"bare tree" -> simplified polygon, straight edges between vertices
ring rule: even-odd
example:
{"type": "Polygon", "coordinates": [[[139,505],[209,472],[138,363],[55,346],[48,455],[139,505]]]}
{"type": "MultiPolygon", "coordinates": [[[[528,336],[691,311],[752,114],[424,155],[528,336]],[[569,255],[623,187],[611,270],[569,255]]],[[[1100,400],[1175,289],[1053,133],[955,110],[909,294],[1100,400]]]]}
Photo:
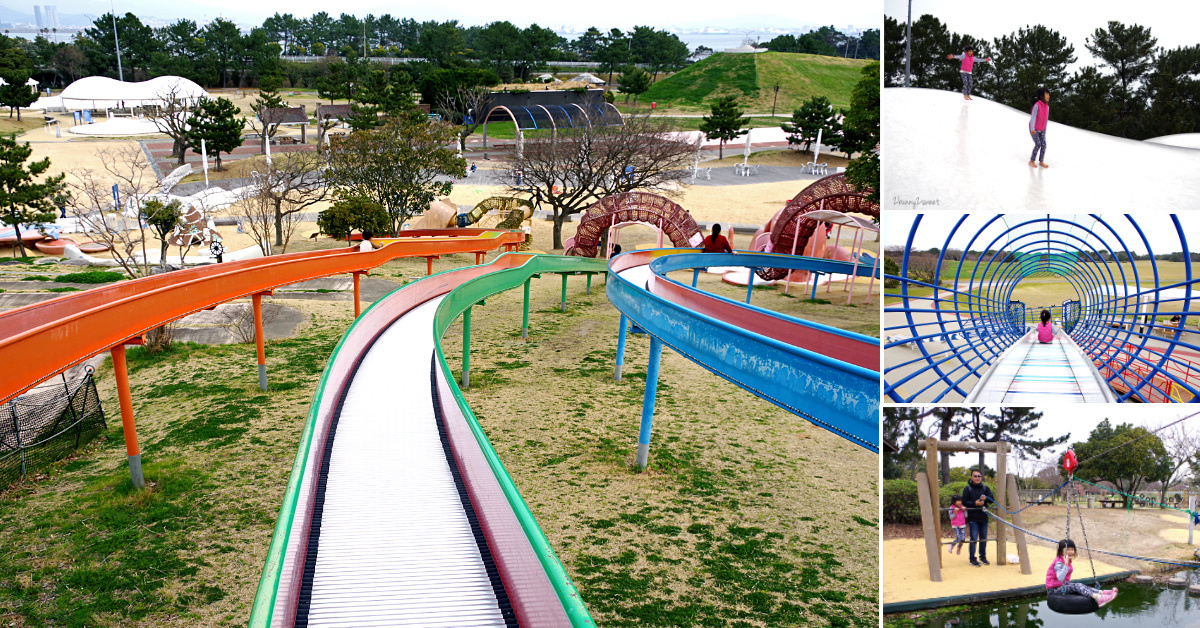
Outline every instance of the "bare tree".
{"type": "Polygon", "coordinates": [[[173,141],[171,157],[177,159],[177,165],[183,165],[185,160],[187,121],[191,108],[190,100],[182,95],[182,87],[178,82],[164,87],[155,95],[161,102],[155,107],[149,108],[146,115],[151,119],[159,131],[170,136],[173,141]]]}
{"type": "Polygon", "coordinates": [[[322,173],[326,160],[322,153],[314,151],[283,152],[275,157],[268,171],[264,173],[257,173],[242,202],[248,218],[250,232],[266,256],[271,253],[271,238],[273,234],[273,246],[281,247],[284,253],[302,211],[328,199],[331,193],[322,173]]]}
{"type": "Polygon", "coordinates": [[[457,128],[459,151],[465,151],[465,140],[481,125],[488,114],[493,100],[491,90],[486,87],[469,87],[460,86],[455,90],[442,96],[438,104],[439,111],[457,128]]]}
{"type": "Polygon", "coordinates": [[[523,150],[509,160],[512,175],[509,184],[514,192],[532,192],[551,206],[554,218],[553,249],[563,249],[561,233],[563,224],[570,215],[580,212],[593,203],[607,196],[637,189],[674,195],[688,176],[687,170],[695,151],[694,145],[678,139],[665,122],[652,119],[646,114],[625,116],[623,124],[611,124],[598,115],[584,124],[559,130],[550,137],[525,142],[523,150]]]}
{"type": "Polygon", "coordinates": [[[1163,479],[1160,489],[1159,502],[1163,504],[1170,486],[1180,480],[1188,470],[1200,462],[1200,432],[1183,421],[1161,432],[1160,437],[1170,459],[1170,473],[1163,479]]]}
{"type": "Polygon", "coordinates": [[[89,233],[98,242],[108,245],[114,260],[131,278],[151,274],[152,269],[147,252],[148,243],[152,238],[149,225],[140,218],[141,207],[159,186],[157,180],[142,148],[135,143],[98,149],[92,162],[99,164],[99,168],[80,167],[70,171],[67,183],[68,189],[74,198],[71,212],[79,222],[83,231],[89,233]],[[115,184],[121,204],[114,203],[113,192],[115,184]]]}

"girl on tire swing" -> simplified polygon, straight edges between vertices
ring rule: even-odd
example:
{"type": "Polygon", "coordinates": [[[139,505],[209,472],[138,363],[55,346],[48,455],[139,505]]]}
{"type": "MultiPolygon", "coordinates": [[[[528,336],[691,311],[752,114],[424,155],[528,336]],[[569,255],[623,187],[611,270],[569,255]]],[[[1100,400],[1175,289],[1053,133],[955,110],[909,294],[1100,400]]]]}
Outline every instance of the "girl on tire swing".
{"type": "Polygon", "coordinates": [[[1069,581],[1073,568],[1072,562],[1076,552],[1076,544],[1070,539],[1063,539],[1058,544],[1057,555],[1047,572],[1046,583],[1048,595],[1073,595],[1089,597],[1096,601],[1099,606],[1104,606],[1115,598],[1118,592],[1117,588],[1104,591],[1086,586],[1080,583],[1069,581]]]}

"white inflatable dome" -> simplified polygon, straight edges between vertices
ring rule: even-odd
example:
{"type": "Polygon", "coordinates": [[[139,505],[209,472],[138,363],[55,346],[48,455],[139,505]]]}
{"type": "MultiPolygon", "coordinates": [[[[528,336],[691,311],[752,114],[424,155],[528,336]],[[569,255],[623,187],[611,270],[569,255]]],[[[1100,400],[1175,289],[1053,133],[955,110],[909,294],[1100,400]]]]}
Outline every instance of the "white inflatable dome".
{"type": "Polygon", "coordinates": [[[141,82],[124,82],[102,76],[93,76],[80,79],[67,86],[60,94],[63,105],[67,110],[92,109],[107,109],[147,105],[160,103],[173,91],[176,98],[192,101],[209,97],[208,93],[193,81],[177,76],[164,76],[141,82]]]}

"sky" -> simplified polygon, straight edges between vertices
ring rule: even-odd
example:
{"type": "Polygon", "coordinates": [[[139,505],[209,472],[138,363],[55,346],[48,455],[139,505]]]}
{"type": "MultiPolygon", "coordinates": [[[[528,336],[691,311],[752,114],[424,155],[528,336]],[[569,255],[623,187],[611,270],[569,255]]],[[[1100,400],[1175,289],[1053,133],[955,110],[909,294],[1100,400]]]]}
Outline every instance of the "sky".
{"type": "MultiPolygon", "coordinates": [[[[853,25],[859,28],[880,28],[882,21],[877,0],[855,0],[833,3],[806,2],[762,3],[744,7],[733,3],[708,0],[657,3],[628,0],[611,0],[604,2],[581,2],[537,0],[514,2],[430,2],[367,0],[343,0],[335,5],[319,0],[292,0],[286,3],[247,3],[237,0],[188,0],[165,4],[151,0],[118,0],[113,3],[120,14],[130,10],[140,16],[152,16],[168,21],[183,17],[199,20],[210,20],[219,16],[241,22],[243,26],[257,25],[277,11],[304,17],[323,10],[335,16],[343,12],[360,16],[390,14],[396,17],[409,17],[418,21],[456,19],[467,26],[507,20],[522,28],[532,23],[555,29],[565,25],[582,30],[594,25],[602,29],[615,27],[625,29],[638,25],[687,28],[707,26],[727,29],[798,28],[805,25],[853,25]]],[[[103,14],[109,10],[109,3],[89,0],[56,0],[59,14],[103,14]]],[[[32,15],[35,1],[9,7],[32,15]]]]}
{"type": "MultiPolygon", "coordinates": [[[[1075,404],[1064,404],[1036,408],[1044,414],[1037,428],[1030,434],[1034,438],[1047,438],[1067,434],[1071,437],[1065,444],[1051,449],[1056,458],[1072,443],[1086,441],[1092,430],[1107,417],[1114,426],[1124,423],[1152,430],[1183,417],[1196,414],[1196,410],[1185,407],[1177,409],[1173,406],[1130,404],[1094,404],[1081,407],[1075,404]]],[[[978,453],[951,455],[951,465],[964,467],[978,464],[978,453]]],[[[1182,422],[1184,426],[1193,432],[1200,431],[1200,415],[1182,422]]],[[[1017,471],[1024,476],[1033,475],[1041,466],[1029,463],[1017,471]]],[[[989,467],[995,467],[994,456],[989,455],[984,459],[989,467]]],[[[1051,455],[1048,450],[1042,456],[1048,459],[1051,455]]]]}
{"type": "MultiPolygon", "coordinates": [[[[1135,218],[1156,254],[1177,252],[1182,249],[1179,238],[1168,214],[1157,212],[1143,212],[1135,218]]],[[[954,212],[925,213],[918,229],[913,248],[919,250],[942,247],[948,234],[962,214],[954,212]]],[[[883,234],[884,246],[902,245],[906,243],[913,224],[916,212],[888,211],[884,217],[883,234]]],[[[1139,254],[1146,254],[1145,247],[1127,219],[1120,215],[1107,213],[1102,216],[1121,236],[1129,249],[1139,254]]],[[[974,214],[959,229],[951,243],[951,248],[962,248],[991,215],[974,214]]],[[[1189,238],[1188,244],[1191,250],[1200,250],[1200,217],[1194,212],[1177,215],[1185,233],[1189,238]]],[[[1087,220],[1086,216],[1066,215],[1065,217],[1087,220]]],[[[1029,214],[1017,216],[1027,219],[1039,216],[1029,214]]],[[[981,249],[982,245],[974,245],[975,250],[981,249]]]]}
{"type": "MultiPolygon", "coordinates": [[[[1006,0],[1002,2],[988,2],[953,0],[912,0],[912,15],[914,21],[926,13],[936,16],[950,31],[990,40],[1016,32],[1020,28],[1039,23],[1060,33],[1075,49],[1078,62],[1069,68],[1073,71],[1096,62],[1085,46],[1085,41],[1096,29],[1106,27],[1108,21],[1118,21],[1127,25],[1138,24],[1150,28],[1160,47],[1171,48],[1200,44],[1200,32],[1195,28],[1200,21],[1200,2],[1130,2],[1126,0],[1092,0],[1088,2],[1069,2],[1038,0],[1006,0]]],[[[904,23],[907,18],[908,0],[884,0],[884,13],[904,23]]]]}

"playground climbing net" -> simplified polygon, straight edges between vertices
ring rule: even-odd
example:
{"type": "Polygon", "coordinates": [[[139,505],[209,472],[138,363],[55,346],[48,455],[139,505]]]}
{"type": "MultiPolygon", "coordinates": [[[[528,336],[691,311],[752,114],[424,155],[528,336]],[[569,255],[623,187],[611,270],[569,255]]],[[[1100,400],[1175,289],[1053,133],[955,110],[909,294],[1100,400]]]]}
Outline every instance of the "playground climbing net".
{"type": "Polygon", "coordinates": [[[0,408],[0,486],[6,486],[24,476],[41,470],[88,442],[106,429],[106,421],[93,377],[92,371],[89,367],[82,376],[69,380],[64,377],[58,382],[49,383],[5,403],[0,408]]]}

